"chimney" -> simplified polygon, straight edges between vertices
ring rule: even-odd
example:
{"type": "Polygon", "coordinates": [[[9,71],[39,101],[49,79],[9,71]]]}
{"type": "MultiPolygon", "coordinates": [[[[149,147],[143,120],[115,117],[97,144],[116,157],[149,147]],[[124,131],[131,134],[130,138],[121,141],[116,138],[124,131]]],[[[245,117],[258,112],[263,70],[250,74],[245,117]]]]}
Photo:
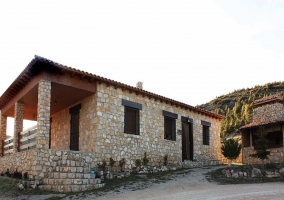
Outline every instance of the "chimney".
{"type": "Polygon", "coordinates": [[[136,86],[137,88],[142,90],[143,88],[143,83],[140,81],[139,80],[136,84],[136,86]]]}

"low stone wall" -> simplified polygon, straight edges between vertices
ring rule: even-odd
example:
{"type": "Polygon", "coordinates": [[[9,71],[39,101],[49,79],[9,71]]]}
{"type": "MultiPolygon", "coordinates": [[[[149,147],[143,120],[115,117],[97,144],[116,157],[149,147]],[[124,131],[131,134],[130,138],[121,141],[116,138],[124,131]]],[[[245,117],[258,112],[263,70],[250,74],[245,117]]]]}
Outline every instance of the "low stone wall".
{"type": "MultiPolygon", "coordinates": [[[[268,149],[270,152],[269,158],[268,160],[264,160],[265,163],[273,162],[274,163],[283,163],[284,161],[284,155],[283,148],[274,148],[272,149],[268,149]]],[[[254,151],[254,147],[246,147],[244,148],[243,149],[243,163],[246,164],[262,164],[262,161],[259,159],[248,156],[252,154],[256,151],[254,151]]]]}
{"type": "Polygon", "coordinates": [[[21,173],[23,173],[27,172],[28,174],[29,179],[33,180],[35,175],[36,175],[35,171],[36,167],[36,157],[37,153],[35,149],[33,150],[26,151],[24,152],[15,153],[8,155],[3,156],[5,157],[0,157],[0,172],[4,172],[5,173],[8,168],[10,172],[15,172],[16,170],[21,173]]]}
{"type": "Polygon", "coordinates": [[[93,169],[97,167],[96,157],[95,153],[91,153],[75,151],[58,150],[50,149],[38,149],[37,165],[36,169],[37,173],[37,180],[40,180],[44,178],[52,178],[52,174],[55,172],[74,173],[89,173],[91,168],[92,169],[93,169]]]}

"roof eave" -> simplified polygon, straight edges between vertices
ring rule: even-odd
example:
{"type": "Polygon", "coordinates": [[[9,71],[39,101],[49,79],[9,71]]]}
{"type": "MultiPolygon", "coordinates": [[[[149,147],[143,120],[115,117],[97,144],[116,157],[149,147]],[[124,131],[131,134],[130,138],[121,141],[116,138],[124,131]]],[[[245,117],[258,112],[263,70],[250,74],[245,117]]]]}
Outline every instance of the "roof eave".
{"type": "MultiPolygon", "coordinates": [[[[57,68],[62,72],[67,72],[79,75],[86,78],[89,78],[90,81],[96,81],[99,83],[103,83],[114,86],[116,88],[121,88],[124,90],[128,90],[137,94],[141,94],[143,96],[147,96],[150,98],[154,98],[155,100],[159,100],[166,103],[192,111],[198,113],[220,120],[224,119],[224,116],[205,110],[195,107],[189,105],[178,101],[155,94],[139,88],[130,86],[113,80],[102,77],[73,68],[63,65],[42,57],[36,55],[33,59],[22,72],[8,88],[3,94],[0,98],[0,110],[16,95],[11,92],[14,90],[18,90],[17,85],[24,87],[25,84],[30,81],[35,74],[32,71],[34,66],[39,62],[47,64],[57,68]]],[[[41,69],[37,69],[38,71],[43,70],[41,69]]]]}

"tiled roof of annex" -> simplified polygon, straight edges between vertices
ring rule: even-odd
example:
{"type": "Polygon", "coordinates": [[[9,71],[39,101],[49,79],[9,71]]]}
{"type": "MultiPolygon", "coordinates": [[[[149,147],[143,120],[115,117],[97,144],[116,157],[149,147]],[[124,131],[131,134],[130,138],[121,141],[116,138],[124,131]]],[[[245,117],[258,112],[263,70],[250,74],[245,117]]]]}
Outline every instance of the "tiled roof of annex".
{"type": "Polygon", "coordinates": [[[259,99],[254,101],[253,105],[256,106],[258,106],[269,103],[282,101],[281,95],[279,94],[273,94],[275,95],[270,95],[270,96],[259,99]]]}
{"type": "Polygon", "coordinates": [[[266,125],[270,125],[280,123],[284,123],[284,118],[283,118],[281,119],[280,119],[272,121],[266,120],[268,121],[257,122],[253,122],[249,124],[243,126],[239,128],[239,130],[243,130],[251,128],[253,128],[266,125]]]}
{"type": "Polygon", "coordinates": [[[111,85],[117,88],[121,88],[124,90],[128,90],[137,94],[141,94],[143,96],[148,96],[149,98],[153,98],[162,102],[189,110],[198,113],[214,118],[221,120],[224,116],[205,110],[196,107],[168,98],[162,96],[139,88],[130,86],[113,80],[109,79],[93,74],[86,72],[70,67],[66,66],[45,58],[40,56],[35,55],[34,59],[32,60],[22,72],[8,88],[3,94],[0,98],[0,110],[21,90],[32,78],[35,75],[40,71],[44,69],[38,64],[44,64],[48,65],[48,70],[55,70],[52,68],[55,68],[63,73],[67,72],[73,75],[78,75],[82,78],[88,78],[90,82],[95,81],[99,83],[104,83],[107,85],[111,85]]]}
{"type": "MultiPolygon", "coordinates": [[[[271,120],[261,121],[253,121],[252,123],[248,124],[245,125],[239,128],[239,130],[243,130],[251,128],[259,127],[259,126],[275,124],[280,123],[284,123],[284,115],[282,118],[275,120],[271,120]]],[[[279,102],[282,101],[282,98],[280,94],[275,94],[267,97],[262,98],[254,101],[253,104],[255,107],[266,104],[271,103],[279,102]]]]}

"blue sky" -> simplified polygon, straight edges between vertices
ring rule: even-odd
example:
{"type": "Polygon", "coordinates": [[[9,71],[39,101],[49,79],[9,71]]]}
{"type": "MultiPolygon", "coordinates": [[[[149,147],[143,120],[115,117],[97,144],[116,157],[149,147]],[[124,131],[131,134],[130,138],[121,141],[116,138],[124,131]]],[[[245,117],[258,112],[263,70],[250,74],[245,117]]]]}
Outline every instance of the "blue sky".
{"type": "Polygon", "coordinates": [[[1,0],[0,5],[0,57],[1,75],[0,94],[4,92],[26,66],[34,55],[39,55],[68,66],[72,67],[134,86],[137,81],[142,81],[145,90],[159,94],[194,106],[200,104],[208,102],[218,96],[240,89],[275,81],[284,81],[283,69],[284,63],[284,0],[214,0],[148,0],[92,1],[86,0],[82,1],[66,0],[56,1],[52,0],[46,1],[27,1],[1,0]]]}

